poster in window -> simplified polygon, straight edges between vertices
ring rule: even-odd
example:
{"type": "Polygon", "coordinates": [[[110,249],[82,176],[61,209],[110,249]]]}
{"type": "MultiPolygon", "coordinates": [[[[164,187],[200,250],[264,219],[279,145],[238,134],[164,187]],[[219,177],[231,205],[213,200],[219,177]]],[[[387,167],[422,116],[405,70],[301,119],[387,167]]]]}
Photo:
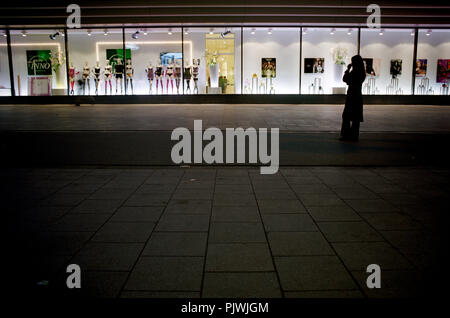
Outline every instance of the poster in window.
{"type": "Polygon", "coordinates": [[[126,61],[124,61],[123,53],[123,49],[106,49],[106,59],[109,60],[109,61],[113,68],[118,63],[116,62],[120,59],[122,64],[127,64],[128,60],[131,60],[131,52],[130,48],[125,50],[126,57],[126,61]]]}
{"type": "Polygon", "coordinates": [[[417,77],[422,77],[426,76],[427,70],[427,59],[418,59],[416,60],[415,75],[417,77]]]}
{"type": "Polygon", "coordinates": [[[51,76],[52,74],[51,50],[26,50],[27,66],[27,74],[30,76],[51,76]]]}
{"type": "Polygon", "coordinates": [[[262,58],[261,67],[261,76],[264,78],[275,78],[276,76],[276,58],[262,58]]]}
{"type": "Polygon", "coordinates": [[[390,74],[391,74],[393,78],[395,78],[400,75],[402,74],[402,60],[400,59],[392,59],[391,61],[390,70],[390,74]]]}
{"type": "Polygon", "coordinates": [[[437,64],[437,80],[436,78],[437,83],[445,83],[449,81],[450,81],[450,59],[438,59],[437,64]]]}
{"type": "Polygon", "coordinates": [[[363,58],[363,61],[366,72],[367,75],[370,76],[375,77],[380,76],[380,71],[381,59],[377,58],[363,58]]]}
{"type": "Polygon", "coordinates": [[[324,73],[324,58],[305,58],[304,61],[304,73],[324,73]]]}

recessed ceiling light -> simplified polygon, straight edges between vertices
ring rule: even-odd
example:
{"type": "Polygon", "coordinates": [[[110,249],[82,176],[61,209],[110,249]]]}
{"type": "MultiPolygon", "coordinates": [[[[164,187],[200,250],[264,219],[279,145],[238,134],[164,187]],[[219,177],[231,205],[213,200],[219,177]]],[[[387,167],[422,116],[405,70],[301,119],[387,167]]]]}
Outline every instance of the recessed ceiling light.
{"type": "Polygon", "coordinates": [[[187,35],[189,34],[189,29],[186,28],[184,34],[187,35]]]}
{"type": "Polygon", "coordinates": [[[144,29],[143,32],[144,35],[147,35],[148,34],[146,29],[144,29]]]}
{"type": "Polygon", "coordinates": [[[108,35],[108,31],[106,28],[104,31],[104,35],[107,36],[108,35]]]}
{"type": "Polygon", "coordinates": [[[433,30],[429,29],[426,34],[426,36],[431,36],[429,35],[433,32],[431,31],[433,30]]]}
{"type": "Polygon", "coordinates": [[[172,28],[168,29],[168,35],[172,35],[173,33],[172,34],[172,29],[170,29],[172,28]]]}
{"type": "Polygon", "coordinates": [[[91,30],[88,30],[87,33],[88,36],[91,36],[92,32],[91,30]]]}
{"type": "Polygon", "coordinates": [[[254,28],[252,29],[251,30],[251,34],[254,35],[256,31],[254,28]]]}
{"type": "Polygon", "coordinates": [[[303,34],[306,35],[307,33],[307,28],[303,28],[303,34]]]}
{"type": "Polygon", "coordinates": [[[335,31],[335,28],[332,28],[330,32],[330,35],[334,35],[335,31]]]}
{"type": "Polygon", "coordinates": [[[352,34],[352,29],[348,29],[348,30],[347,34],[350,35],[352,34]]]}
{"type": "Polygon", "coordinates": [[[27,35],[27,33],[24,29],[21,33],[23,37],[26,37],[27,35]]]}
{"type": "Polygon", "coordinates": [[[379,35],[383,35],[384,33],[384,29],[381,29],[379,33],[379,35]]]}
{"type": "Polygon", "coordinates": [[[268,29],[268,32],[267,32],[270,36],[272,33],[272,29],[268,29]]]}
{"type": "Polygon", "coordinates": [[[210,36],[211,35],[214,33],[214,29],[212,27],[209,32],[210,36]]]}

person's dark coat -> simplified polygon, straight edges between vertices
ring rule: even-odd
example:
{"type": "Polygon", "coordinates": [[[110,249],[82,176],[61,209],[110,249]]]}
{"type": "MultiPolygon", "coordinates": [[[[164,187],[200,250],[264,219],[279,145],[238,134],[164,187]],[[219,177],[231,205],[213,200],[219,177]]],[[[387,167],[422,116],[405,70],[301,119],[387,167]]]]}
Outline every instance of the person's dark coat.
{"type": "Polygon", "coordinates": [[[363,81],[364,83],[364,78],[360,74],[353,72],[346,71],[344,75],[343,80],[348,86],[345,105],[344,110],[342,117],[344,120],[355,121],[363,122],[363,109],[362,86],[363,81]]]}

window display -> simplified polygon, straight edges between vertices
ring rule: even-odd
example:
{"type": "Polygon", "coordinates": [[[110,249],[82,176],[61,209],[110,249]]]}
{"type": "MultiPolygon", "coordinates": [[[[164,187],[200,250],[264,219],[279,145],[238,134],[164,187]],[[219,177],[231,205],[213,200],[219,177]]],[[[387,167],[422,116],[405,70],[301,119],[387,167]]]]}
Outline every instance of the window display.
{"type": "Polygon", "coordinates": [[[420,29],[418,33],[418,41],[417,52],[416,69],[415,94],[422,95],[448,95],[448,88],[450,81],[450,29],[420,29]]]}
{"type": "Polygon", "coordinates": [[[243,66],[244,94],[299,94],[299,79],[300,37],[300,28],[279,27],[275,28],[243,28],[243,66]],[[271,67],[270,71],[273,76],[267,76],[267,67],[271,67]],[[275,70],[276,66],[276,72],[271,72],[275,70]]]}
{"type": "Polygon", "coordinates": [[[357,30],[346,28],[304,28],[302,30],[302,81],[301,94],[345,94],[346,90],[346,86],[342,79],[346,66],[350,61],[351,57],[357,53],[357,30]]]}
{"type": "MultiPolygon", "coordinates": [[[[124,94],[123,67],[124,56],[123,52],[122,29],[68,29],[69,69],[69,93],[72,95],[103,95],[124,94]]],[[[130,59],[131,53],[126,51],[127,59],[130,59]]]]}
{"type": "Polygon", "coordinates": [[[411,89],[414,43],[414,30],[410,29],[361,29],[361,44],[360,53],[366,63],[366,79],[363,85],[363,94],[382,94],[393,95],[412,94],[411,89]],[[372,66],[368,65],[371,60],[372,66]]]}
{"type": "Polygon", "coordinates": [[[15,87],[15,92],[17,96],[39,96],[64,95],[67,93],[66,80],[64,32],[52,30],[11,30],[11,46],[15,87]]]}
{"type": "Polygon", "coordinates": [[[169,94],[182,94],[181,87],[182,43],[181,32],[181,28],[129,28],[125,30],[125,43],[127,54],[126,70],[127,94],[145,95],[148,94],[154,95],[169,94]]]}
{"type": "Polygon", "coordinates": [[[184,68],[184,89],[185,94],[240,94],[240,79],[241,67],[240,63],[241,45],[241,28],[237,27],[231,28],[226,27],[208,28],[195,28],[185,27],[183,31],[185,61],[184,68]]]}
{"type": "Polygon", "coordinates": [[[11,96],[11,89],[9,67],[9,61],[8,57],[7,44],[6,31],[0,29],[0,86],[0,96],[11,96]]]}

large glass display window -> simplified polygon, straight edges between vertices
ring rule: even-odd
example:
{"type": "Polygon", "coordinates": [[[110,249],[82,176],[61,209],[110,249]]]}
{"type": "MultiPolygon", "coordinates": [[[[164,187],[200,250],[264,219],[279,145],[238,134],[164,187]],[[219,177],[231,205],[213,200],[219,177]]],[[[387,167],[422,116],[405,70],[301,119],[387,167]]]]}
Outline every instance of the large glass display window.
{"type": "Polygon", "coordinates": [[[243,94],[299,94],[300,50],[300,28],[278,27],[272,28],[243,28],[243,94]]]}
{"type": "Polygon", "coordinates": [[[366,80],[363,86],[363,94],[407,95],[412,94],[411,88],[414,47],[414,29],[361,29],[360,51],[366,67],[366,80]]]}
{"type": "MultiPolygon", "coordinates": [[[[69,72],[68,76],[69,84],[69,95],[120,95],[125,94],[125,58],[123,52],[123,35],[122,28],[114,29],[68,29],[69,72]]],[[[128,49],[126,52],[128,58],[130,53],[128,49]]]]}
{"type": "Polygon", "coordinates": [[[64,32],[56,30],[11,30],[11,45],[16,96],[38,96],[65,95],[67,91],[65,60],[65,49],[64,32]]]}
{"type": "Polygon", "coordinates": [[[125,42],[127,54],[128,55],[125,67],[125,75],[127,86],[127,94],[154,95],[169,94],[171,95],[182,94],[182,45],[181,28],[130,28],[125,30],[125,42]]]}
{"type": "Polygon", "coordinates": [[[415,70],[415,94],[420,95],[449,95],[450,71],[450,29],[420,29],[418,33],[418,39],[417,56],[415,70]]]}
{"type": "Polygon", "coordinates": [[[302,81],[301,94],[346,94],[346,85],[342,80],[346,65],[350,63],[351,57],[357,53],[357,44],[358,30],[350,28],[302,28],[302,81]]]}
{"type": "Polygon", "coordinates": [[[186,27],[183,29],[184,51],[184,88],[185,94],[239,94],[241,90],[241,28],[237,27],[232,28],[224,27],[192,28],[186,27]]]}
{"type": "Polygon", "coordinates": [[[11,96],[10,78],[9,67],[9,63],[7,45],[6,30],[0,30],[0,96],[11,96]]]}

